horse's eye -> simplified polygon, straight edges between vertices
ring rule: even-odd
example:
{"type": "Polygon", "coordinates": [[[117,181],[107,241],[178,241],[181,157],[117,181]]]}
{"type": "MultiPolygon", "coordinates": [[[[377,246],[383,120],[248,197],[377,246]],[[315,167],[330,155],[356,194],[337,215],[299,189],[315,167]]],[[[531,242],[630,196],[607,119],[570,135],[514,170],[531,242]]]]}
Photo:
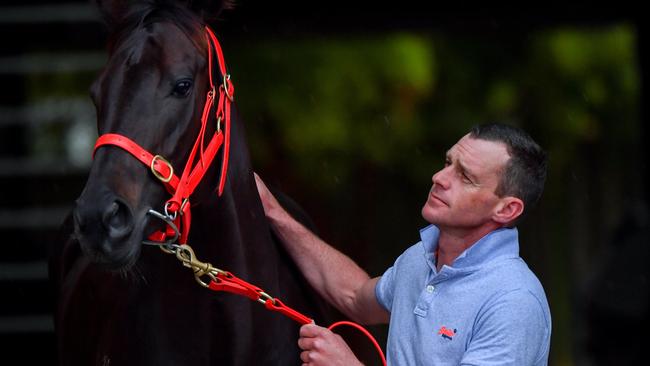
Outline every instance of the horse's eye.
{"type": "Polygon", "coordinates": [[[176,97],[185,97],[189,95],[192,87],[192,80],[188,79],[184,79],[176,82],[172,91],[172,95],[176,97]]]}

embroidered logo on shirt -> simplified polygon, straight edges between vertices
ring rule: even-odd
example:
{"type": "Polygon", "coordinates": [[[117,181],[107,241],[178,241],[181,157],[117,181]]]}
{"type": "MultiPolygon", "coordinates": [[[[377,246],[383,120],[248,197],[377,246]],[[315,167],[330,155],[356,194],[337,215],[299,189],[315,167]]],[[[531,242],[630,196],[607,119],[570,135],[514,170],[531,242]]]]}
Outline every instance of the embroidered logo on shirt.
{"type": "Polygon", "coordinates": [[[444,326],[442,326],[438,332],[443,338],[450,340],[452,340],[457,331],[457,329],[453,329],[447,328],[444,326]]]}

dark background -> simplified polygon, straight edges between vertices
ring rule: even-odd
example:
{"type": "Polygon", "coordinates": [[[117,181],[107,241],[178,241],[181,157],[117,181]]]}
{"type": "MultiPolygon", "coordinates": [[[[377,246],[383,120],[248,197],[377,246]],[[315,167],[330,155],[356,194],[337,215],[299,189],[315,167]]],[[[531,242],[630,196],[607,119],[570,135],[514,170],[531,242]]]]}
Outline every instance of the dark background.
{"type": "MultiPolygon", "coordinates": [[[[644,13],[629,0],[606,4],[541,2],[514,4],[506,2],[420,2],[407,0],[384,5],[376,2],[242,2],[215,23],[237,90],[237,103],[246,122],[255,168],[269,184],[278,186],[302,204],[316,222],[323,237],[359,262],[372,276],[381,274],[406,247],[418,240],[417,230],[426,224],[418,214],[430,187],[430,176],[442,166],[444,152],[476,122],[500,119],[526,128],[550,153],[550,173],[542,203],[521,227],[522,255],[546,288],[553,316],[551,365],[617,365],[638,363],[648,339],[648,260],[647,77],[647,27],[644,13]]],[[[94,137],[94,110],[87,95],[88,86],[105,61],[105,32],[94,9],[88,2],[4,1],[0,9],[0,230],[6,242],[0,258],[0,350],[20,356],[21,362],[54,364],[54,340],[46,260],[51,237],[83,187],[94,137]]],[[[386,327],[372,327],[373,332],[384,342],[386,327]]]]}

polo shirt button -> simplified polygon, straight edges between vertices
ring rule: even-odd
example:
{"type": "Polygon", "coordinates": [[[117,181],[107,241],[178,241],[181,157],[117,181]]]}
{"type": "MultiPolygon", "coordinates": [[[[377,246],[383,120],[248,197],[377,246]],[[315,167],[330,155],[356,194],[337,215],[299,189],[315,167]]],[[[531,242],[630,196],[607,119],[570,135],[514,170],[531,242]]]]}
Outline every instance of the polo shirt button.
{"type": "Polygon", "coordinates": [[[426,290],[428,293],[432,293],[435,289],[436,288],[432,285],[428,285],[426,288],[426,290]]]}

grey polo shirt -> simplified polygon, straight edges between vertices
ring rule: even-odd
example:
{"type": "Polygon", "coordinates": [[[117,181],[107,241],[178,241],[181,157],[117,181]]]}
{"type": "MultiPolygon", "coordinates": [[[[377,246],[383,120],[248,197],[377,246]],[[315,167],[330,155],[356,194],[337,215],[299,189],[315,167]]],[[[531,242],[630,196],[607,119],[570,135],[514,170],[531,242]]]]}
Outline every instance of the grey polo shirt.
{"type": "Polygon", "coordinates": [[[420,231],[421,241],[406,250],[382,276],[375,289],[378,302],[390,312],[387,356],[389,365],[474,365],[478,366],[497,365],[528,366],[547,365],[551,330],[550,311],[542,285],[519,256],[517,229],[499,229],[488,234],[462,253],[450,266],[443,265],[439,273],[436,269],[434,254],[438,244],[439,229],[432,225],[420,231]]]}

